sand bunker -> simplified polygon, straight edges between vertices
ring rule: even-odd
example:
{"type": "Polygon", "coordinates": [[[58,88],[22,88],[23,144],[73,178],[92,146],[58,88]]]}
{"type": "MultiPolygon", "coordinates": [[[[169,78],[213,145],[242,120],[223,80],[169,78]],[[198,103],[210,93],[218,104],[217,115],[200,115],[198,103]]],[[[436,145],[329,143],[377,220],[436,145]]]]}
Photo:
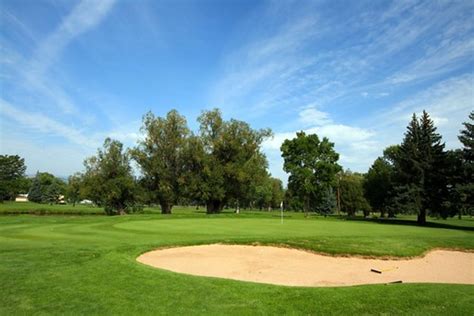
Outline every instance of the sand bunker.
{"type": "Polygon", "coordinates": [[[351,285],[385,283],[400,281],[404,283],[447,283],[474,284],[474,253],[468,253],[456,251],[435,250],[420,258],[397,260],[368,259],[353,257],[336,257],[321,255],[294,249],[265,246],[251,246],[214,244],[209,245],[182,247],[157,250],[145,253],[137,258],[139,262],[156,267],[176,272],[201,276],[208,276],[255,282],[295,286],[347,286],[351,285]],[[371,269],[379,270],[383,273],[373,273],[371,269]]]}

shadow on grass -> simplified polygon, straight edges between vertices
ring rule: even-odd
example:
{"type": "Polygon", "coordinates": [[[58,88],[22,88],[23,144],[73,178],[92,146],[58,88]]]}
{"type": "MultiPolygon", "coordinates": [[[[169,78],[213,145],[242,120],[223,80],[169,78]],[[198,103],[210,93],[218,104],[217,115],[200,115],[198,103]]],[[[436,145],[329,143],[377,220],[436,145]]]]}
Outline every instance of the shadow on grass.
{"type": "Polygon", "coordinates": [[[474,231],[474,227],[470,226],[454,225],[447,223],[440,223],[428,221],[425,225],[419,225],[415,220],[392,218],[374,218],[352,217],[347,217],[342,217],[342,218],[349,221],[360,221],[377,223],[381,224],[396,225],[400,225],[422,227],[437,228],[459,230],[470,231],[474,231]]]}

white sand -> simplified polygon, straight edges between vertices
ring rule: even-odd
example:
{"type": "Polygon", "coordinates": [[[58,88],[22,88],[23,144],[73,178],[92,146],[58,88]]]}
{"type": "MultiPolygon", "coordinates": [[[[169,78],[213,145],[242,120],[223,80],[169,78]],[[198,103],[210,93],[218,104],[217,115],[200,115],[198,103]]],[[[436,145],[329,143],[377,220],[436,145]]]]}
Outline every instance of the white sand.
{"type": "Polygon", "coordinates": [[[145,253],[137,258],[139,262],[159,268],[192,275],[217,277],[255,282],[295,286],[344,286],[366,284],[387,283],[401,280],[405,283],[447,283],[474,284],[474,253],[442,250],[433,250],[423,257],[412,259],[395,260],[367,259],[356,257],[338,257],[322,255],[300,250],[266,246],[251,246],[214,244],[209,245],[182,247],[157,250],[145,253]],[[382,274],[371,272],[371,269],[382,270],[382,274]]]}

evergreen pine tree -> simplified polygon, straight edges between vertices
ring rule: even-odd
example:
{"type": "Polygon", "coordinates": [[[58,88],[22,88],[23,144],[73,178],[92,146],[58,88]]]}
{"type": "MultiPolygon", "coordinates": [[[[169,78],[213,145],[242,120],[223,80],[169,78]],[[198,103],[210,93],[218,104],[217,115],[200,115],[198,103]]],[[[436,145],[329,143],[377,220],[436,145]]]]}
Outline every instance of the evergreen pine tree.
{"type": "Polygon", "coordinates": [[[420,213],[421,209],[421,193],[424,181],[424,173],[420,163],[420,152],[419,148],[420,136],[420,125],[415,113],[414,113],[406,131],[404,139],[400,147],[399,153],[396,160],[397,180],[397,186],[395,189],[397,196],[393,199],[396,201],[400,201],[408,207],[413,208],[419,213],[418,221],[420,222],[420,218],[423,218],[423,214],[420,213]]]}
{"type": "MultiPolygon", "coordinates": [[[[441,135],[435,132],[437,129],[426,111],[424,111],[420,120],[420,126],[421,134],[420,141],[421,159],[424,172],[424,182],[422,194],[422,210],[428,210],[433,214],[440,215],[445,219],[448,214],[442,210],[443,202],[448,199],[447,185],[446,162],[446,154],[444,150],[445,144],[441,142],[441,135]]],[[[425,220],[421,219],[421,224],[424,224],[425,220]]]]}
{"type": "Polygon", "coordinates": [[[461,209],[459,211],[459,215],[460,217],[462,212],[471,214],[474,210],[474,123],[474,110],[469,115],[470,122],[463,122],[465,129],[460,131],[460,135],[458,137],[463,146],[462,153],[462,172],[461,170],[462,178],[460,183],[456,184],[456,190],[460,198],[461,209]]]}
{"type": "Polygon", "coordinates": [[[321,200],[319,208],[320,213],[325,216],[331,214],[336,207],[336,197],[333,189],[330,185],[328,188],[323,190],[322,193],[321,200]]]}
{"type": "Polygon", "coordinates": [[[469,114],[469,118],[473,123],[465,122],[463,124],[465,127],[465,129],[460,131],[461,134],[458,137],[460,141],[463,145],[464,146],[463,151],[464,158],[466,162],[473,163],[474,163],[474,110],[469,114]]]}
{"type": "Polygon", "coordinates": [[[50,204],[54,204],[58,202],[61,192],[61,190],[57,182],[53,182],[52,184],[48,186],[42,198],[43,202],[49,203],[50,204]]]}
{"type": "Polygon", "coordinates": [[[400,147],[400,153],[397,159],[397,167],[399,184],[397,190],[399,195],[404,197],[399,201],[405,201],[406,205],[415,208],[418,214],[417,222],[423,226],[426,222],[426,217],[428,210],[435,214],[443,214],[441,207],[443,203],[443,199],[447,198],[446,183],[446,178],[443,172],[446,163],[444,148],[444,143],[441,142],[441,136],[437,133],[433,122],[426,111],[424,111],[419,121],[414,113],[412,119],[407,128],[404,139],[400,147]]]}
{"type": "Polygon", "coordinates": [[[30,201],[39,203],[42,202],[42,188],[40,179],[39,174],[39,172],[38,171],[34,179],[33,180],[31,187],[28,193],[28,200],[30,201]]]}

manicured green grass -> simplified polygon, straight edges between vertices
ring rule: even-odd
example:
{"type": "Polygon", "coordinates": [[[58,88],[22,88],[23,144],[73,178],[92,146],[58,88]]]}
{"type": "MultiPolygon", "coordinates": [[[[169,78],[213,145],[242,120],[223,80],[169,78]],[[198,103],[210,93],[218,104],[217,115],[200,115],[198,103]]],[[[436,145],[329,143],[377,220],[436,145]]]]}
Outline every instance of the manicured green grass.
{"type": "Polygon", "coordinates": [[[286,287],[184,275],[156,269],[137,263],[135,259],[142,252],[164,246],[212,243],[218,242],[280,244],[334,254],[354,254],[376,256],[415,256],[433,248],[452,248],[474,250],[474,235],[472,219],[443,221],[441,227],[416,227],[404,221],[390,223],[315,217],[304,219],[301,214],[288,213],[282,225],[277,213],[254,212],[235,215],[230,213],[206,217],[202,210],[176,209],[176,215],[164,216],[153,214],[109,217],[103,216],[0,216],[0,315],[21,314],[124,314],[128,315],[145,314],[323,314],[471,314],[474,309],[474,286],[464,285],[420,284],[370,285],[340,288],[316,288],[286,287]]]}
{"type": "MultiPolygon", "coordinates": [[[[7,201],[0,204],[0,214],[8,214],[12,215],[17,214],[50,215],[106,215],[103,208],[91,205],[85,205],[77,204],[74,206],[71,204],[49,204],[45,203],[19,202],[7,201]]],[[[158,206],[156,207],[145,207],[141,213],[150,214],[159,213],[161,212],[158,206]]],[[[193,207],[179,207],[175,208],[177,213],[190,213],[196,209],[193,207]]]]}
{"type": "Polygon", "coordinates": [[[103,215],[104,213],[103,209],[94,206],[86,205],[75,205],[77,206],[55,204],[55,205],[35,203],[31,202],[15,202],[7,201],[0,204],[0,214],[9,214],[35,214],[39,215],[46,214],[66,214],[70,213],[77,214],[90,214],[88,215],[97,214],[103,215]]]}

